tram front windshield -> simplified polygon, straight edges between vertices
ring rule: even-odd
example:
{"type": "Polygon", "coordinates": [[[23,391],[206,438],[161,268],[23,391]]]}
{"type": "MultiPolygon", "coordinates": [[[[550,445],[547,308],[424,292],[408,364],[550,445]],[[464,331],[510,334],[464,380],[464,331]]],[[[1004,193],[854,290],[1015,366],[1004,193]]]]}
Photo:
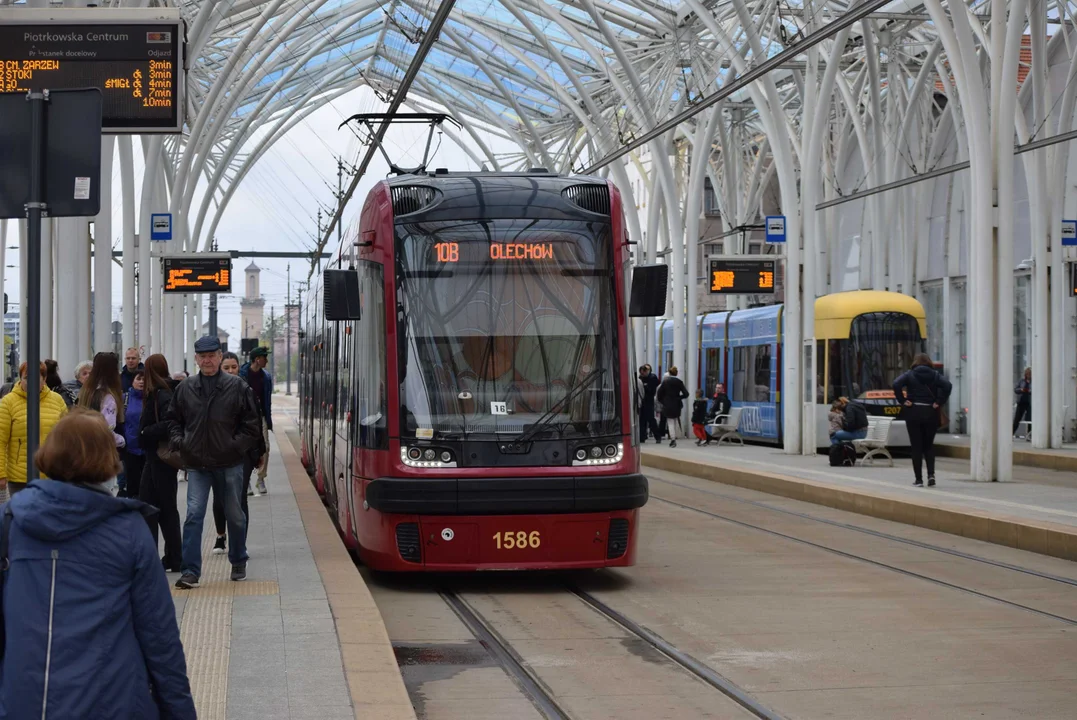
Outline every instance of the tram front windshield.
{"type": "Polygon", "coordinates": [[[616,396],[617,338],[611,235],[609,224],[554,220],[492,220],[427,223],[396,226],[396,253],[398,348],[401,369],[400,396],[402,437],[457,439],[496,438],[519,434],[541,419],[543,423],[535,439],[616,434],[620,429],[620,406],[616,396]]]}
{"type": "Polygon", "coordinates": [[[870,392],[891,391],[894,380],[910,367],[914,355],[922,350],[923,344],[917,319],[904,313],[879,312],[860,315],[853,320],[849,339],[829,340],[829,385],[827,389],[827,402],[839,397],[864,398],[870,392]]]}

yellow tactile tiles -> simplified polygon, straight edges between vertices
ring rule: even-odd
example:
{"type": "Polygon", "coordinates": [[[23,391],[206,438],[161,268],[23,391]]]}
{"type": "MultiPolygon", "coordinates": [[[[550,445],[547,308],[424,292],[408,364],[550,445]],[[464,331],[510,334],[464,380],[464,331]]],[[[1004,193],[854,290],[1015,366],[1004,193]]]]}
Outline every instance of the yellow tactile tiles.
{"type": "MultiPolygon", "coordinates": [[[[281,434],[278,444],[299,509],[310,547],[324,585],[340,642],[346,679],[357,720],[415,720],[415,714],[402,679],[381,615],[366,585],[353,562],[291,443],[281,434]]],[[[282,420],[278,425],[281,429],[288,424],[282,420]]]]}
{"type": "MultiPolygon", "coordinates": [[[[228,674],[231,636],[232,600],[242,584],[229,581],[231,567],[225,554],[213,555],[212,550],[215,535],[207,532],[203,541],[203,565],[199,588],[193,591],[173,589],[173,594],[186,594],[180,634],[186,656],[189,681],[200,720],[226,720],[227,708],[228,674]]],[[[256,594],[276,594],[274,583],[258,583],[263,589],[273,591],[256,594]]]]}

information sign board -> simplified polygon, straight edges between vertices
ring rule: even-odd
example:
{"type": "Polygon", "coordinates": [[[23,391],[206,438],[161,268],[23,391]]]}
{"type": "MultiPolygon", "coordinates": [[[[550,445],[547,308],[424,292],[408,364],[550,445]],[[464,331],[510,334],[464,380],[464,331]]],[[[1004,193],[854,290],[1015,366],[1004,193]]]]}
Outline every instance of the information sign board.
{"type": "Polygon", "coordinates": [[[163,292],[170,293],[231,293],[231,257],[224,257],[217,255],[162,256],[164,283],[163,292]]]}
{"type": "Polygon", "coordinates": [[[103,131],[128,133],[179,132],[183,123],[183,40],[184,26],[176,9],[48,9],[0,8],[0,92],[98,88],[103,94],[103,131]]]}
{"type": "Polygon", "coordinates": [[[709,293],[714,294],[773,294],[776,271],[776,260],[764,260],[722,259],[712,258],[709,262],[709,293]]]}

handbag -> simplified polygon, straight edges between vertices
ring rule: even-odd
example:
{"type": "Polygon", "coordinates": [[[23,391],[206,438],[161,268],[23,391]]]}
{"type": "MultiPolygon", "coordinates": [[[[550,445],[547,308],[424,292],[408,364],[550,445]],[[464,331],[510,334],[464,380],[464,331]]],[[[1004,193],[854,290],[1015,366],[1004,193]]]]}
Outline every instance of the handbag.
{"type": "MultiPolygon", "coordinates": [[[[184,463],[180,453],[171,449],[167,443],[158,443],[156,454],[159,459],[171,467],[177,470],[183,469],[184,463]]],[[[154,397],[154,413],[156,422],[160,422],[158,397],[154,397]]]]}

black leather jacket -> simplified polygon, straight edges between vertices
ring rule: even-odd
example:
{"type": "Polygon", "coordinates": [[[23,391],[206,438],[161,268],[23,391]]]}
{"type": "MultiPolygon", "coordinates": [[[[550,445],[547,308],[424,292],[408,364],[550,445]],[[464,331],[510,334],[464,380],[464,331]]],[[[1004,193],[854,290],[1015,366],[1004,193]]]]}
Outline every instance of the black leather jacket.
{"type": "Polygon", "coordinates": [[[896,401],[901,404],[907,400],[915,404],[926,405],[937,404],[941,406],[947,402],[952,390],[952,385],[943,375],[932,368],[924,365],[915,367],[898,377],[895,381],[893,387],[896,401]]]}
{"type": "Polygon", "coordinates": [[[261,421],[253,393],[247,383],[238,377],[219,372],[214,391],[208,395],[201,375],[194,375],[177,385],[169,410],[171,447],[178,449],[187,467],[194,469],[219,469],[243,464],[248,452],[256,446],[261,435],[261,421]]]}

